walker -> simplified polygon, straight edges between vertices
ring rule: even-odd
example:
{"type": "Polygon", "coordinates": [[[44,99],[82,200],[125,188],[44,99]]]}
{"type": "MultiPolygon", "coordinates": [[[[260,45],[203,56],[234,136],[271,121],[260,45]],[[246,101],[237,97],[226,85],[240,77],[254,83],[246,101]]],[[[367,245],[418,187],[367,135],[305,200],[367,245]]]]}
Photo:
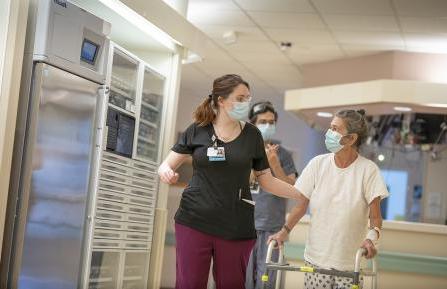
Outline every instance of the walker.
{"type": "Polygon", "coordinates": [[[284,251],[283,246],[279,246],[279,258],[277,263],[272,262],[271,258],[273,250],[277,245],[277,240],[272,240],[269,244],[266,259],[266,271],[262,277],[263,289],[266,289],[269,281],[268,273],[271,271],[278,271],[276,280],[275,289],[280,289],[281,275],[282,271],[296,271],[310,273],[317,273],[334,276],[351,278],[353,281],[350,289],[359,289],[360,280],[360,276],[368,276],[372,277],[372,289],[377,289],[377,263],[374,257],[372,260],[372,271],[365,271],[360,269],[361,258],[366,254],[367,250],[363,248],[359,248],[357,251],[355,261],[354,271],[341,271],[333,269],[321,269],[308,266],[292,266],[284,262],[284,251]]]}

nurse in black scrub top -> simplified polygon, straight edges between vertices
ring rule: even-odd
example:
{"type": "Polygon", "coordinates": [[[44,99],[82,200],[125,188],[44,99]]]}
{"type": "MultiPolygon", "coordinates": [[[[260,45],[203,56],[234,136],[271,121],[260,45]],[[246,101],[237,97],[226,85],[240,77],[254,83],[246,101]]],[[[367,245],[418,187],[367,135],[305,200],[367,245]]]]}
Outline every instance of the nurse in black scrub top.
{"type": "Polygon", "coordinates": [[[293,186],[273,177],[270,170],[261,133],[254,125],[241,121],[247,118],[251,99],[249,84],[238,75],[228,74],[214,80],[212,92],[194,112],[194,121],[181,136],[159,168],[158,172],[162,181],[168,184],[176,183],[179,177],[175,170],[191,155],[193,160],[193,175],[183,193],[180,205],[175,216],[176,254],[176,289],[206,289],[210,264],[213,259],[213,273],[217,289],[244,289],[247,263],[256,238],[256,232],[254,226],[254,204],[251,198],[249,183],[250,172],[253,169],[260,185],[264,190],[279,196],[299,200],[299,193],[293,186]]]}

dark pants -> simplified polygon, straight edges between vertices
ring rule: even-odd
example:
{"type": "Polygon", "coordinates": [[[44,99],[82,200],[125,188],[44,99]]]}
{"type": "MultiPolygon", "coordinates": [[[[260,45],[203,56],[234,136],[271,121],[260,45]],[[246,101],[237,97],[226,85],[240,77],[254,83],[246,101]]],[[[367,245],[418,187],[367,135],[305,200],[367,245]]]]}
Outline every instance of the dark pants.
{"type": "Polygon", "coordinates": [[[217,289],[245,289],[245,285],[246,269],[252,248],[256,240],[255,239],[245,240],[228,240],[201,232],[186,226],[177,223],[175,224],[176,246],[176,289],[206,289],[211,261],[213,259],[213,274],[217,289]]]}

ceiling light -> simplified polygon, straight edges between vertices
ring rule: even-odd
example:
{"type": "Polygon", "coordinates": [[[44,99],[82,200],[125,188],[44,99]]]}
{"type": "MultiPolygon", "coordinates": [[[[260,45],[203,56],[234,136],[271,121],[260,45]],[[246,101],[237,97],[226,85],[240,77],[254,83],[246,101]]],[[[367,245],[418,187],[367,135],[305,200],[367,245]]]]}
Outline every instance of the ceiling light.
{"type": "Polygon", "coordinates": [[[385,156],[383,154],[379,154],[377,158],[380,162],[383,162],[385,160],[385,156]]]}
{"type": "Polygon", "coordinates": [[[397,106],[393,108],[395,109],[394,110],[402,112],[408,112],[412,111],[412,108],[408,107],[405,107],[397,106]]]}
{"type": "Polygon", "coordinates": [[[175,51],[176,47],[175,43],[181,46],[183,45],[165,32],[149,21],[144,17],[133,10],[120,1],[118,0],[99,0],[101,3],[109,8],[145,33],[172,51],[175,51]]]}
{"type": "Polygon", "coordinates": [[[317,112],[317,116],[325,118],[329,118],[333,117],[333,114],[328,112],[317,112]]]}
{"type": "Polygon", "coordinates": [[[426,106],[440,108],[447,108],[447,103],[444,104],[440,103],[428,103],[424,105],[426,106]]]}

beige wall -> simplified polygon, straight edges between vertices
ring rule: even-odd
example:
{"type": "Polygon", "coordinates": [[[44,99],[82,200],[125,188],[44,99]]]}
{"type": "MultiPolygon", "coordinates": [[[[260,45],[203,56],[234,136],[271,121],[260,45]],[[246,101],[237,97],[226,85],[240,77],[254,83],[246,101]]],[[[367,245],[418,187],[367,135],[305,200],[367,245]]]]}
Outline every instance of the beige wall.
{"type": "Polygon", "coordinates": [[[28,1],[26,0],[17,1],[13,0],[2,0],[0,3],[0,250],[2,245],[5,216],[5,213],[8,193],[13,144],[15,127],[20,84],[26,26],[27,21],[28,1]]]}
{"type": "Polygon", "coordinates": [[[378,54],[347,59],[343,59],[322,63],[303,65],[303,88],[338,84],[358,82],[371,80],[382,79],[412,80],[442,83],[447,83],[447,75],[444,70],[447,65],[447,56],[443,54],[410,53],[406,52],[386,52],[378,54]]]}

